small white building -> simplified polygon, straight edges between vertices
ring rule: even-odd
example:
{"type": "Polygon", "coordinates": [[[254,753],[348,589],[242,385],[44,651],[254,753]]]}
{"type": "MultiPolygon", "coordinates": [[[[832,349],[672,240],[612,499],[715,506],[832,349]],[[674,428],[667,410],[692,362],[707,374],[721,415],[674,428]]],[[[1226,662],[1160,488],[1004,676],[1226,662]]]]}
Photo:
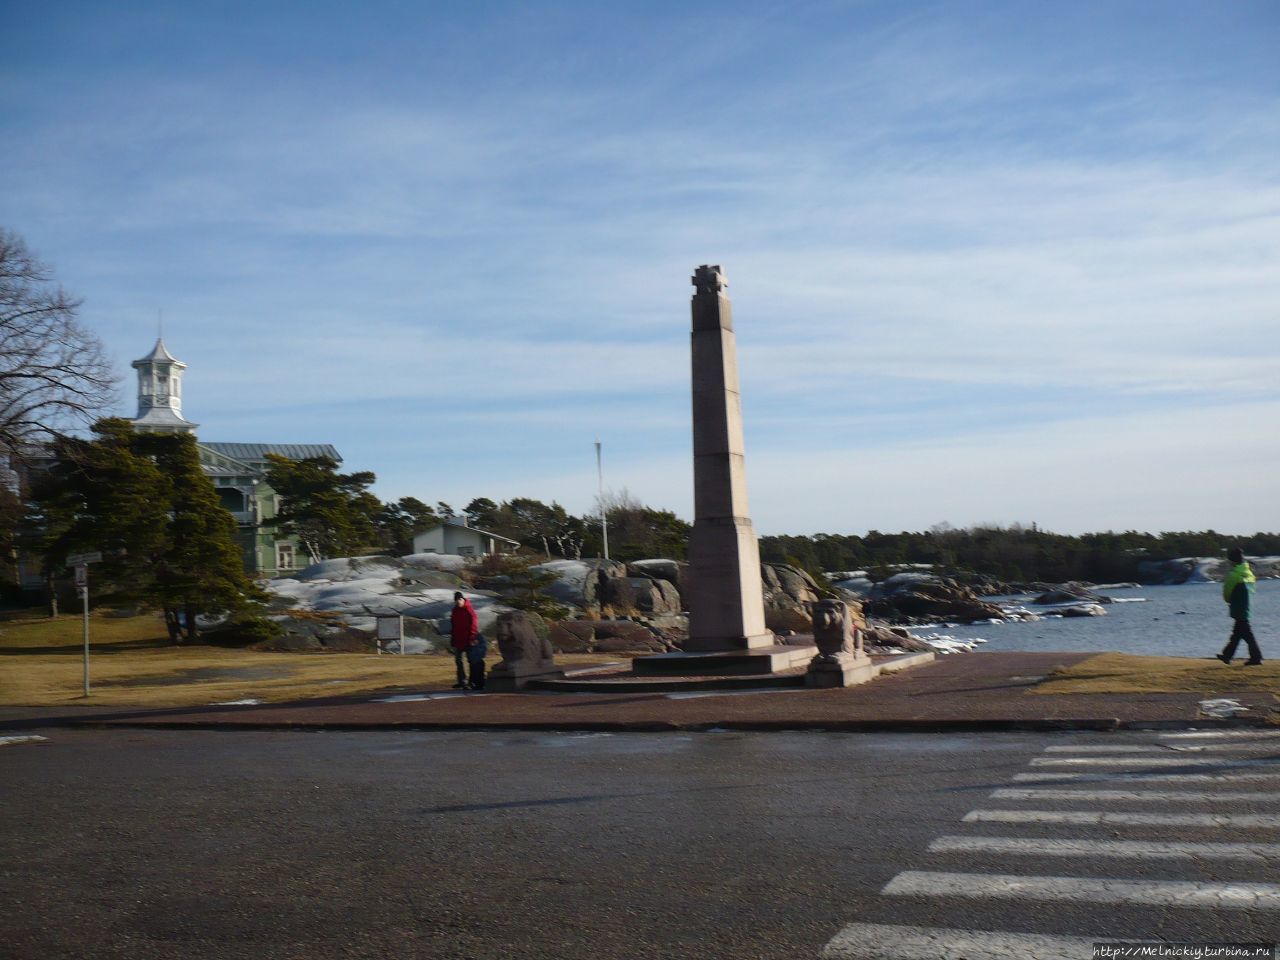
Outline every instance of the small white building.
{"type": "Polygon", "coordinates": [[[415,553],[432,553],[457,555],[467,557],[512,552],[519,547],[518,541],[469,526],[464,518],[451,517],[444,520],[439,526],[413,536],[413,548],[415,553]]]}

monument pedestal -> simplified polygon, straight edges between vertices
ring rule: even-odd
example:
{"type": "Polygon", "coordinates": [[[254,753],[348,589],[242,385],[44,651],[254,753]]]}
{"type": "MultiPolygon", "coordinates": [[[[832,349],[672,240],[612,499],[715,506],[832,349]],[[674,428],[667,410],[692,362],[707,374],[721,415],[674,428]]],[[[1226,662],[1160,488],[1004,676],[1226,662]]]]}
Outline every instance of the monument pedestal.
{"type": "Polygon", "coordinates": [[[532,681],[565,679],[564,671],[551,665],[550,669],[531,664],[528,669],[516,669],[504,670],[501,662],[491,670],[485,680],[485,690],[489,692],[513,692],[521,689],[532,681]]]}
{"type": "Polygon", "coordinates": [[[832,658],[818,656],[813,659],[805,676],[805,686],[813,688],[834,688],[852,686],[866,682],[874,678],[879,672],[868,655],[861,656],[839,655],[832,658]]]}
{"type": "Polygon", "coordinates": [[[495,628],[497,643],[504,660],[490,669],[484,689],[496,692],[509,692],[518,690],[535,680],[557,680],[565,678],[564,671],[556,665],[552,648],[547,638],[539,636],[523,611],[507,611],[499,617],[495,628]]]}
{"type": "Polygon", "coordinates": [[[813,646],[788,646],[778,644],[770,633],[771,645],[734,650],[688,651],[667,653],[635,658],[632,662],[632,672],[639,675],[728,676],[759,675],[775,673],[802,666],[812,660],[818,649],[813,646]]]}

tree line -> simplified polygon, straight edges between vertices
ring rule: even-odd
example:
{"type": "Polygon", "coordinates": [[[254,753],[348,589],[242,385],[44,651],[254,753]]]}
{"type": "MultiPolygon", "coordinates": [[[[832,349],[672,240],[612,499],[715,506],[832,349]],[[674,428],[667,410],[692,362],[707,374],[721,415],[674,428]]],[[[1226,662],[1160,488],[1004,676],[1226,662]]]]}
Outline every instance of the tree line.
{"type": "MultiPolygon", "coordinates": [[[[522,496],[498,502],[485,497],[474,498],[459,510],[443,500],[431,505],[411,495],[383,504],[368,490],[377,478],[372,472],[339,473],[337,462],[326,456],[295,460],[268,454],[267,482],[281,495],[283,508],[272,522],[280,532],[296,536],[313,559],[379,551],[405,556],[413,550],[413,537],[450,519],[512,540],[531,553],[550,558],[575,559],[603,554],[603,536],[598,515],[576,516],[559,504],[522,496]]],[[[652,557],[685,558],[690,525],[670,511],[646,506],[625,491],[606,496],[603,507],[608,527],[610,557],[625,561],[652,557]]]]}
{"type": "Polygon", "coordinates": [[[1033,526],[980,526],[961,530],[942,523],[926,532],[885,533],[873,530],[864,535],[818,534],[810,536],[767,536],[760,539],[762,559],[768,562],[789,563],[814,571],[866,570],[876,578],[899,564],[931,564],[950,572],[986,575],[1007,582],[1065,582],[1075,580],[1103,583],[1140,580],[1139,563],[1177,558],[1222,556],[1227,545],[1235,544],[1251,555],[1280,555],[1280,534],[1262,533],[1236,537],[1212,531],[1147,533],[1134,531],[1089,533],[1077,536],[1052,533],[1033,526]]]}

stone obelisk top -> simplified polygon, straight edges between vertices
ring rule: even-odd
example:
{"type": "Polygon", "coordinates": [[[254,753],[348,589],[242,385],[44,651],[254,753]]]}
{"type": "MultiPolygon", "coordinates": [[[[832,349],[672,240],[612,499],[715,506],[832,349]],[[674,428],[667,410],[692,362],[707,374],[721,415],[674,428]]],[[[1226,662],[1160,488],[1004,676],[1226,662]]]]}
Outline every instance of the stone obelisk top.
{"type": "Polygon", "coordinates": [[[765,628],[758,543],[748,510],[742,419],[735,340],[727,281],[720,267],[704,265],[697,269],[692,279],[696,291],[692,299],[692,390],[695,519],[690,542],[690,636],[683,649],[688,652],[741,650],[775,645],[775,637],[765,628]]]}

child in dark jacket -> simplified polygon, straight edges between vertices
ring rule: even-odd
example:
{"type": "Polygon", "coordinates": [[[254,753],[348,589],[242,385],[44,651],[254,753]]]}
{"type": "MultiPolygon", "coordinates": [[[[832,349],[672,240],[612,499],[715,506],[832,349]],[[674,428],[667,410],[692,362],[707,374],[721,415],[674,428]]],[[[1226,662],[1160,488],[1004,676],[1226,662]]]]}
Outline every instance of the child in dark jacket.
{"type": "Polygon", "coordinates": [[[470,674],[469,688],[473,690],[483,690],[485,685],[485,658],[487,651],[487,641],[483,634],[477,633],[471,645],[466,649],[466,653],[470,674]]]}
{"type": "Polygon", "coordinates": [[[1233,565],[1223,583],[1223,598],[1229,605],[1229,612],[1234,622],[1232,633],[1225,648],[1216,658],[1230,665],[1241,639],[1245,641],[1250,655],[1245,665],[1260,665],[1263,661],[1259,646],[1253,633],[1250,621],[1252,596],[1257,579],[1239,547],[1233,547],[1228,550],[1228,559],[1233,565]]]}

